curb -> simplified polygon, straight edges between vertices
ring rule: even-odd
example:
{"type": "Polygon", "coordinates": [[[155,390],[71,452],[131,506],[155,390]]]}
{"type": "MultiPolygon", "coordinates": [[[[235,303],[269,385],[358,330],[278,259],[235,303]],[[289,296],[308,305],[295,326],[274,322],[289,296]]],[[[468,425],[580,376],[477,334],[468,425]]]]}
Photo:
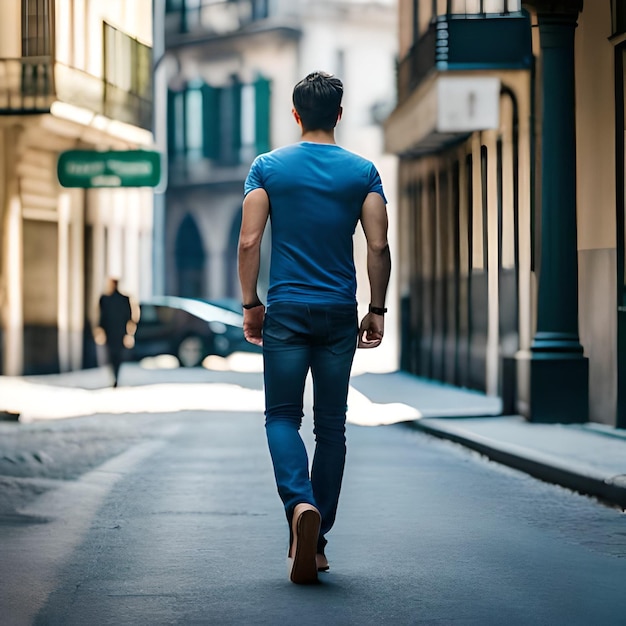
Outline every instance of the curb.
{"type": "Polygon", "coordinates": [[[607,477],[590,467],[578,466],[574,463],[565,462],[561,459],[526,448],[501,442],[455,428],[436,427],[425,423],[421,420],[416,420],[408,424],[416,429],[438,438],[448,440],[478,452],[491,460],[524,472],[543,481],[564,487],[584,495],[596,497],[606,503],[626,509],[626,476],[607,477]]]}

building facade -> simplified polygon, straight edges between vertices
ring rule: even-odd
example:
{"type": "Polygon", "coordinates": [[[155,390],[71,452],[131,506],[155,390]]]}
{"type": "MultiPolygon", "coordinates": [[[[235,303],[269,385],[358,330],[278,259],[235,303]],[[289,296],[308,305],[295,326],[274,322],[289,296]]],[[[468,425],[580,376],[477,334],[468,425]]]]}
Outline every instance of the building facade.
{"type": "MultiPolygon", "coordinates": [[[[164,293],[213,299],[240,298],[237,274],[237,244],[240,226],[243,183],[255,155],[299,140],[299,131],[291,115],[291,95],[294,84],[312,70],[326,70],[339,76],[345,84],[344,116],[337,129],[338,143],[374,161],[381,171],[392,208],[395,202],[395,157],[384,154],[381,121],[393,106],[395,57],[397,48],[395,4],[390,0],[326,0],[311,3],[298,0],[166,0],[165,5],[165,46],[155,83],[166,87],[168,183],[164,198],[163,225],[164,293]]],[[[396,367],[397,353],[392,315],[385,354],[377,354],[376,363],[386,362],[389,369],[396,367]]],[[[268,239],[264,243],[261,292],[267,287],[268,239]]],[[[364,272],[364,248],[361,234],[356,236],[359,271],[364,272]]],[[[370,293],[363,293],[358,298],[366,307],[370,293]]],[[[392,287],[390,301],[396,298],[392,287]]]]}
{"type": "Polygon", "coordinates": [[[152,0],[108,0],[5,0],[0,8],[0,371],[5,374],[49,373],[96,365],[96,356],[91,329],[97,321],[97,303],[108,275],[118,277],[122,288],[136,297],[151,293],[152,190],[136,188],[65,188],[60,186],[56,170],[59,155],[68,150],[125,150],[152,146],[151,80],[152,0]]]}
{"type": "Polygon", "coordinates": [[[624,273],[624,3],[569,0],[443,0],[400,0],[399,103],[386,125],[386,147],[400,157],[399,178],[401,250],[400,292],[403,304],[401,361],[403,368],[420,375],[502,396],[505,412],[522,414],[534,421],[580,422],[589,420],[626,427],[625,327],[622,320],[624,273]]]}

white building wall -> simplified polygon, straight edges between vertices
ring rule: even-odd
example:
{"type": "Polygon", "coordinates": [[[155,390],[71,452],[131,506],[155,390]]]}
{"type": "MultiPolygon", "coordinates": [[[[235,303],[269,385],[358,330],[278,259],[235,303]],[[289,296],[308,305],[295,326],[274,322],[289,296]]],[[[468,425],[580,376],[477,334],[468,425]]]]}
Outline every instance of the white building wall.
{"type": "Polygon", "coordinates": [[[2,0],[2,17],[0,20],[0,58],[18,58],[21,54],[21,0],[2,0]]]}
{"type": "MultiPolygon", "coordinates": [[[[399,366],[399,300],[397,284],[398,256],[396,182],[397,158],[383,153],[383,129],[373,116],[374,105],[391,110],[395,101],[395,63],[397,47],[396,14],[393,2],[354,1],[310,3],[303,18],[303,34],[297,81],[312,71],[321,70],[336,74],[344,84],[343,116],[337,127],[336,134],[337,142],[344,147],[372,161],[379,170],[388,202],[389,228],[389,240],[392,253],[392,275],[387,297],[388,312],[385,323],[385,339],[379,348],[372,350],[358,350],[353,371],[393,371],[399,366]]],[[[366,240],[359,227],[355,236],[355,258],[357,269],[359,313],[361,317],[366,314],[370,298],[366,266],[366,240]]]]}

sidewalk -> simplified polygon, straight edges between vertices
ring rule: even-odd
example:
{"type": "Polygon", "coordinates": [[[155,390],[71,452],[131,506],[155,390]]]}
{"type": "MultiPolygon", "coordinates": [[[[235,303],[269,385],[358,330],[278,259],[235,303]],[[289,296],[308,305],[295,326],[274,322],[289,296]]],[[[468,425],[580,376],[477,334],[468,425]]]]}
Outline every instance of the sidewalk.
{"type": "Polygon", "coordinates": [[[413,422],[415,427],[434,436],[450,440],[472,449],[499,463],[518,469],[538,478],[602,500],[626,509],[626,431],[595,423],[579,424],[533,424],[519,416],[500,416],[499,400],[474,392],[427,381],[399,372],[380,375],[367,374],[353,379],[353,385],[375,402],[401,402],[418,410],[423,416],[413,422]]]}

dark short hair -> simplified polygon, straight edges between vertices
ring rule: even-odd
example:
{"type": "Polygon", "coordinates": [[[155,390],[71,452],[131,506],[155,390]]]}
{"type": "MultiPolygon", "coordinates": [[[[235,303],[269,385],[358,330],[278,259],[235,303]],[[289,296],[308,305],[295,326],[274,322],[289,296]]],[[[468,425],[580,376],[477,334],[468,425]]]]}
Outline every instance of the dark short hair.
{"type": "Polygon", "coordinates": [[[293,92],[293,105],[302,121],[303,128],[308,131],[321,130],[332,130],[336,125],[340,111],[343,92],[343,85],[340,79],[325,72],[317,71],[309,74],[302,80],[295,85],[293,92]]]}

